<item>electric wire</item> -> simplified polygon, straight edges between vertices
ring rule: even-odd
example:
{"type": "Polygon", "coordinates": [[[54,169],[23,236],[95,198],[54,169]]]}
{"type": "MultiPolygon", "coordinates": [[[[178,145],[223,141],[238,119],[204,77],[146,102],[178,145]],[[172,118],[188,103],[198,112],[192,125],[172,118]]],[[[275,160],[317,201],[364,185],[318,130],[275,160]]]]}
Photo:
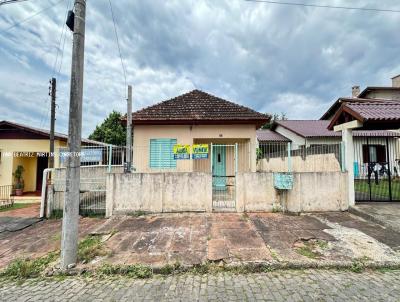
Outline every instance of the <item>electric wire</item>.
{"type": "Polygon", "coordinates": [[[17,26],[29,21],[35,17],[52,8],[53,8],[65,0],[61,0],[57,2],[49,6],[48,6],[32,15],[28,17],[27,18],[15,23],[9,27],[0,31],[0,33],[4,33],[7,32],[17,26]]]}
{"type": "Polygon", "coordinates": [[[264,0],[242,0],[248,2],[253,2],[271,4],[279,5],[294,6],[312,7],[317,8],[335,9],[350,10],[369,11],[378,12],[399,13],[400,13],[400,10],[388,9],[373,8],[365,7],[357,7],[339,6],[325,5],[313,4],[301,3],[291,2],[287,2],[264,0]]]}
{"type": "MultiPolygon", "coordinates": [[[[109,2],[112,19],[113,23],[116,40],[118,48],[119,55],[121,63],[123,73],[124,77],[125,87],[127,87],[127,81],[126,74],[126,70],[124,65],[122,56],[121,51],[118,35],[115,19],[115,18],[112,6],[111,0],[108,0],[109,2]]],[[[126,88],[125,91],[125,97],[127,97],[126,92],[126,88]]]]}

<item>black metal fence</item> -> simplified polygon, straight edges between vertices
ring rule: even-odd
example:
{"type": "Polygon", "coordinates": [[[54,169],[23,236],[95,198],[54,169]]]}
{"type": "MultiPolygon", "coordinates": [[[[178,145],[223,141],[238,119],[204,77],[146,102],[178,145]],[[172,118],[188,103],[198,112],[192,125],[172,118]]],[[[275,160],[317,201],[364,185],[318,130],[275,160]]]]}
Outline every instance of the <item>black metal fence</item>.
{"type": "Polygon", "coordinates": [[[400,151],[398,139],[392,138],[382,138],[366,137],[355,140],[354,161],[355,201],[400,201],[400,151]]]}

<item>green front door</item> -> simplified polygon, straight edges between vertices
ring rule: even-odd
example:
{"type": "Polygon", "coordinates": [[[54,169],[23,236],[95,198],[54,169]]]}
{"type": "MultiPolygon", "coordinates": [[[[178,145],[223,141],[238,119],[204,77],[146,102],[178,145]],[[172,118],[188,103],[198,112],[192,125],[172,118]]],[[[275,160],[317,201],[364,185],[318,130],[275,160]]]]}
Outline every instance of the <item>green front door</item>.
{"type": "Polygon", "coordinates": [[[212,153],[213,155],[212,162],[213,160],[213,188],[217,190],[225,190],[226,188],[226,146],[223,146],[215,145],[214,144],[212,153]]]}

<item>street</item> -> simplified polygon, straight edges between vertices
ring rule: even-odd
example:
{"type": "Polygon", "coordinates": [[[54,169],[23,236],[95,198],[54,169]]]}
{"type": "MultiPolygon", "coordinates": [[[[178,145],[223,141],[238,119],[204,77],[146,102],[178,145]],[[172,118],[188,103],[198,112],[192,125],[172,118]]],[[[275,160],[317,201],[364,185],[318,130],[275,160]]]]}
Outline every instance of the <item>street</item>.
{"type": "Polygon", "coordinates": [[[95,279],[69,278],[59,281],[49,279],[40,281],[34,280],[25,282],[20,285],[10,281],[0,281],[0,301],[7,301],[347,301],[400,301],[400,271],[381,272],[377,271],[366,271],[362,273],[356,273],[347,271],[319,270],[291,271],[279,271],[260,274],[236,275],[230,273],[211,275],[199,275],[187,274],[165,277],[156,277],[149,279],[140,280],[120,278],[95,279]]]}

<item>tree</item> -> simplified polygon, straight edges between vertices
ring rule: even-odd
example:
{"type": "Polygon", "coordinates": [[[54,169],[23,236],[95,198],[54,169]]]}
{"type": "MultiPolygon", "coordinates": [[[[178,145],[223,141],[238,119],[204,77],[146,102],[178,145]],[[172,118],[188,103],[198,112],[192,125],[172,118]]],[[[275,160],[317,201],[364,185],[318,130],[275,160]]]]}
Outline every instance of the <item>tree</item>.
{"type": "Polygon", "coordinates": [[[122,125],[121,121],[122,115],[116,111],[112,111],[109,115],[101,124],[96,126],[96,128],[93,133],[89,135],[89,139],[115,145],[126,145],[126,126],[122,125]]]}
{"type": "Polygon", "coordinates": [[[282,112],[281,114],[276,114],[278,113],[271,114],[267,113],[266,115],[270,117],[270,121],[262,126],[261,129],[271,129],[274,122],[280,120],[287,120],[286,113],[282,112]]]}

